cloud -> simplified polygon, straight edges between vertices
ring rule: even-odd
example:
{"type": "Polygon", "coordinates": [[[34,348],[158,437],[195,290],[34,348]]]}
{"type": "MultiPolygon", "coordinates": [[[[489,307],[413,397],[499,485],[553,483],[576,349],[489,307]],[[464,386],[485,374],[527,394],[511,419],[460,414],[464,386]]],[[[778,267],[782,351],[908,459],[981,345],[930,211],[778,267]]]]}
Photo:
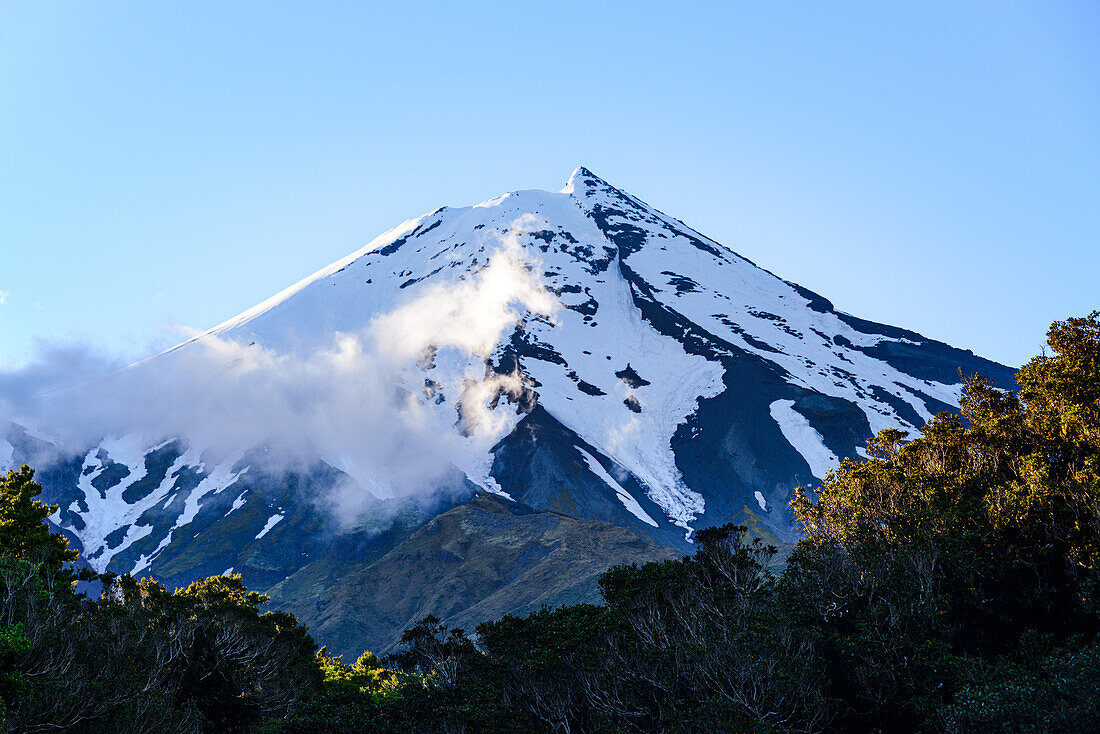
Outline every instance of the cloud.
{"type": "Polygon", "coordinates": [[[148,446],[178,436],[215,458],[260,446],[275,470],[320,458],[350,476],[326,500],[345,518],[376,505],[378,499],[417,497],[444,490],[465,475],[485,485],[492,484],[484,461],[488,451],[520,418],[515,401],[525,387],[519,374],[499,374],[491,362],[498,345],[520,320],[533,314],[550,319],[559,304],[540,280],[542,269],[529,262],[515,235],[533,223],[519,219],[483,269],[453,282],[430,286],[408,302],[376,318],[357,333],[336,333],[320,348],[307,353],[279,353],[261,345],[207,335],[173,351],[128,367],[83,345],[40,344],[33,365],[0,374],[0,415],[59,436],[61,445],[83,450],[110,435],[136,434],[148,446]]]}
{"type": "Polygon", "coordinates": [[[0,306],[5,305],[7,302],[8,295],[8,291],[0,290],[0,306]]]}

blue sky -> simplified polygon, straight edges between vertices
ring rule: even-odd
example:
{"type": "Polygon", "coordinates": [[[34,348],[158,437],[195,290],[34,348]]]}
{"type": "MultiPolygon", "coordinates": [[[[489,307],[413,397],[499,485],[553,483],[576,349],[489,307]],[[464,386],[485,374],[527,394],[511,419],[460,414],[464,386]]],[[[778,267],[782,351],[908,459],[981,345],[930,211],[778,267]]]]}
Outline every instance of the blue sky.
{"type": "Polygon", "coordinates": [[[587,167],[781,276],[820,292],[846,312],[910,328],[1016,366],[1038,351],[1049,321],[1100,307],[1100,9],[1095,3],[390,3],[92,3],[0,2],[0,368],[31,360],[37,341],[79,341],[134,358],[179,340],[181,327],[211,327],[359,247],[386,228],[441,205],[467,205],[516,188],[560,189],[575,165],[587,167]]]}

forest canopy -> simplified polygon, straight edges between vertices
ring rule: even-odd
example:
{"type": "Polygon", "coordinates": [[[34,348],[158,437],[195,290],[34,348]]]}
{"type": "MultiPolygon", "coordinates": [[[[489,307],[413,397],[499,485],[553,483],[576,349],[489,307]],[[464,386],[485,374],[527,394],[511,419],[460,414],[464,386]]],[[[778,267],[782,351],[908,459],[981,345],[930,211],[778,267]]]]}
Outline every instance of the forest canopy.
{"type": "Polygon", "coordinates": [[[817,487],[800,489],[791,503],[804,534],[779,573],[768,570],[775,551],[735,524],[700,530],[694,555],[666,562],[612,568],[599,579],[604,604],[566,606],[484,623],[472,634],[427,617],[404,633],[402,651],[382,660],[368,652],[351,664],[328,654],[290,614],[265,610],[266,596],[247,590],[239,576],[209,577],[172,592],[156,581],[76,570],[76,553],[44,521],[54,509],[36,499],[41,490],[27,466],[0,478],[0,720],[5,731],[136,732],[1088,732],[1100,721],[1100,656],[1097,563],[1100,546],[1100,313],[1055,323],[1048,333],[1049,350],[1018,370],[1016,393],[998,391],[980,376],[966,376],[960,413],[938,414],[916,437],[885,430],[868,443],[868,460],[847,460],[817,487]],[[98,585],[101,594],[77,593],[78,583],[98,585]]]}

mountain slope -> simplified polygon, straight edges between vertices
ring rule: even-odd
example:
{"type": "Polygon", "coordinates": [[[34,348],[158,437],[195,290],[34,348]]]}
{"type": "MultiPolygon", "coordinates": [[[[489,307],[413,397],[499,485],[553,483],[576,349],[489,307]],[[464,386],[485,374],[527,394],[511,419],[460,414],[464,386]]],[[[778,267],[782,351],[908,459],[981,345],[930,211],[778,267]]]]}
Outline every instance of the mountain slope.
{"type": "Polygon", "coordinates": [[[608,523],[585,521],[563,514],[541,511],[485,493],[432,519],[383,556],[351,562],[337,555],[319,559],[270,589],[273,603],[306,621],[315,634],[336,652],[354,656],[366,648],[379,653],[391,652],[404,629],[431,613],[447,624],[471,630],[478,622],[534,611],[544,605],[599,603],[596,577],[611,565],[663,560],[678,557],[677,551],[648,543],[632,533],[608,523]]]}
{"type": "MultiPolygon", "coordinates": [[[[174,584],[232,568],[258,587],[290,588],[295,575],[325,558],[331,584],[343,588],[350,575],[332,572],[331,549],[362,535],[363,516],[405,518],[395,525],[376,519],[380,554],[408,541],[438,512],[457,511],[485,491],[535,511],[617,526],[646,544],[688,551],[693,530],[737,519],[785,541],[797,536],[788,504],[793,487],[818,481],[844,457],[859,456],[867,437],[887,427],[913,431],[935,412],[956,409],[961,373],[981,372],[1006,389],[1014,387],[1011,369],[903,329],[874,323],[836,311],[827,299],[780,278],[581,168],[560,192],[518,191],[469,207],[439,209],[404,223],[342,260],[206,333],[111,378],[124,385],[159,384],[149,407],[173,415],[247,391],[250,377],[277,369],[293,378],[262,383],[252,405],[274,435],[300,421],[292,461],[274,461],[288,441],[236,430],[230,414],[208,425],[151,431],[119,426],[93,446],[66,446],[43,473],[48,497],[63,506],[51,520],[71,536],[95,568],[153,574],[174,584]],[[171,376],[196,363],[212,392],[173,399],[171,376]],[[376,405],[386,409],[383,429],[366,435],[360,415],[376,405]],[[302,412],[265,413],[267,401],[302,412]],[[233,389],[215,394],[220,380],[233,389]]],[[[3,462],[48,451],[42,435],[12,427],[0,448],[3,462]]],[[[498,591],[484,584],[467,599],[472,610],[498,591]]],[[[442,576],[425,571],[416,584],[442,584],[442,576]]]]}

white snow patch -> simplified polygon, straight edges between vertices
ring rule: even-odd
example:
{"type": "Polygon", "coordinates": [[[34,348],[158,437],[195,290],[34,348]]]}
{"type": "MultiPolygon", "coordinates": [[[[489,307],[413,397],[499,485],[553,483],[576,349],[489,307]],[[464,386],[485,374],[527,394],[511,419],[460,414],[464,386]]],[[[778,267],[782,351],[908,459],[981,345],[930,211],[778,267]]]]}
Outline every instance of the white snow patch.
{"type": "Polygon", "coordinates": [[[626,509],[639,519],[654,527],[658,527],[658,523],[647,514],[634,497],[615,480],[594,457],[583,449],[579,446],[575,447],[584,459],[592,472],[612,488],[626,509]]]}
{"type": "Polygon", "coordinates": [[[79,529],[74,526],[65,527],[80,539],[83,558],[97,571],[104,572],[112,557],[152,530],[148,527],[137,527],[133,525],[144,512],[162,499],[168,490],[164,486],[131,504],[123,498],[123,493],[133,484],[146,476],[145,450],[137,436],[128,435],[121,437],[109,436],[97,447],[90,450],[84,460],[78,484],[88,511],[81,511],[79,502],[74,500],[69,509],[82,518],[85,527],[79,529]],[[111,462],[125,466],[129,473],[113,486],[102,492],[91,483],[108,469],[111,462]],[[128,528],[122,543],[112,549],[107,546],[107,536],[124,526],[128,528]],[[105,462],[98,457],[101,452],[107,456],[105,462]]]}
{"type": "Polygon", "coordinates": [[[228,576],[232,574],[234,568],[235,567],[231,566],[225,570],[221,575],[224,576],[228,576]]]}
{"type": "MultiPolygon", "coordinates": [[[[232,455],[218,465],[210,474],[206,476],[191,490],[186,499],[184,507],[173,526],[150,554],[141,554],[130,574],[135,575],[149,566],[172,541],[175,531],[191,523],[201,508],[201,499],[209,493],[222,491],[236,481],[249,467],[244,468],[237,473],[232,470],[244,452],[232,455]]],[[[159,501],[174,485],[179,471],[186,465],[203,467],[196,450],[190,448],[179,457],[169,470],[161,486],[138,504],[149,506],[159,501]]],[[[172,494],[164,504],[165,508],[176,495],[172,494]]],[[[119,547],[114,553],[123,549],[119,547]]]]}
{"type": "Polygon", "coordinates": [[[245,504],[246,500],[245,495],[247,494],[247,490],[235,498],[229,511],[225,513],[224,517],[227,517],[235,511],[241,508],[245,504]]]}
{"type": "Polygon", "coordinates": [[[255,537],[256,540],[260,539],[266,535],[274,526],[284,518],[283,514],[276,513],[269,517],[263,528],[255,537]]]}
{"type": "Polygon", "coordinates": [[[755,498],[759,505],[761,509],[766,512],[767,510],[767,505],[766,500],[761,492],[758,490],[754,492],[755,498]]]}
{"type": "Polygon", "coordinates": [[[199,512],[201,499],[211,492],[219,493],[235,482],[240,476],[249,470],[247,466],[237,472],[233,472],[233,467],[239,462],[243,455],[243,451],[235,453],[221,463],[188,494],[184,508],[174,525],[173,529],[178,529],[192,522],[199,512]]]}
{"type": "Polygon", "coordinates": [[[793,409],[794,400],[780,399],[770,404],[770,413],[791,446],[804,457],[814,477],[821,479],[831,470],[839,466],[839,459],[826,447],[820,434],[811,425],[805,417],[793,409]]]}

